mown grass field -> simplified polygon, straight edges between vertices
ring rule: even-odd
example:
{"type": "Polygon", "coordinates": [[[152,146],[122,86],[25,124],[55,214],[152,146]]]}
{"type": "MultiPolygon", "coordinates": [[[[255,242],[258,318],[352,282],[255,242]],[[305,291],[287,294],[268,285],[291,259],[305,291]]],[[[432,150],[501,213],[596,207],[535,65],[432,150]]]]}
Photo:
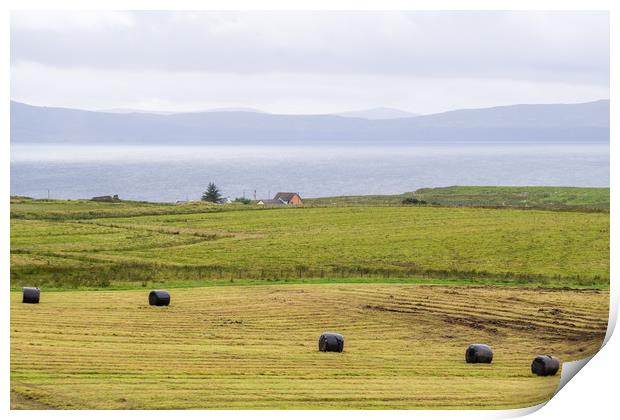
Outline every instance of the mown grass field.
{"type": "Polygon", "coordinates": [[[34,285],[59,288],[94,287],[144,287],[154,285],[201,285],[226,282],[266,281],[319,281],[354,279],[366,281],[403,279],[411,281],[417,279],[471,283],[584,287],[607,287],[609,282],[609,212],[568,212],[504,209],[456,208],[406,206],[367,206],[312,208],[279,208],[267,209],[205,206],[202,212],[188,213],[184,206],[178,206],[180,213],[171,213],[177,206],[166,206],[143,209],[141,203],[134,208],[127,202],[117,209],[119,217],[114,217],[115,202],[102,211],[102,203],[94,203],[97,214],[105,213],[105,217],[91,218],[88,202],[72,203],[66,214],[58,215],[62,202],[12,203],[13,214],[20,215],[11,219],[11,286],[34,285]],[[155,211],[167,211],[171,214],[151,215],[155,211]]]}
{"type": "Polygon", "coordinates": [[[19,292],[11,293],[11,394],[13,408],[108,408],[293,409],[364,408],[368,409],[417,408],[517,408],[541,403],[553,394],[560,377],[537,377],[530,373],[530,361],[535,355],[551,353],[566,361],[580,359],[597,351],[605,334],[609,296],[608,291],[487,287],[364,284],[315,284],[171,289],[172,299],[170,307],[148,307],[146,290],[44,292],[39,305],[22,304],[19,292]],[[484,342],[491,345],[496,353],[492,365],[469,365],[464,362],[465,347],[472,342],[484,342]],[[316,346],[320,332],[333,330],[345,335],[344,353],[319,353],[316,346]]]}

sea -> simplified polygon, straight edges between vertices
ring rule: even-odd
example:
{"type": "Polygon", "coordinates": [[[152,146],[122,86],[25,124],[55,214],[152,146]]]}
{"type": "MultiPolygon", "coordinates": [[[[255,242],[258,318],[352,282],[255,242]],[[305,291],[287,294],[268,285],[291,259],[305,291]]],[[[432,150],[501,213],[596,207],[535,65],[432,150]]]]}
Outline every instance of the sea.
{"type": "Polygon", "coordinates": [[[36,198],[81,199],[97,196],[118,194],[121,199],[166,202],[197,200],[210,182],[214,182],[225,196],[232,198],[241,197],[261,199],[271,197],[277,192],[297,192],[303,197],[321,197],[345,195],[398,194],[424,187],[440,187],[457,185],[482,186],[561,186],[608,187],[610,182],[609,144],[457,144],[388,145],[252,146],[229,145],[192,147],[144,146],[89,146],[20,144],[11,146],[11,194],[36,198]]]}

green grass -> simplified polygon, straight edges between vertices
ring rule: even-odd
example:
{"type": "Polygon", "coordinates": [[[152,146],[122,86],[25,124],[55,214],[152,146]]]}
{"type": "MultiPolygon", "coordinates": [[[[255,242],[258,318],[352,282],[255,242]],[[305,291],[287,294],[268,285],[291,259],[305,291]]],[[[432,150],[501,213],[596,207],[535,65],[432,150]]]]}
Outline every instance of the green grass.
{"type": "Polygon", "coordinates": [[[518,208],[561,210],[598,211],[609,211],[610,205],[610,188],[552,187],[497,187],[475,186],[453,186],[441,188],[422,188],[412,192],[394,195],[341,196],[310,199],[304,199],[305,205],[316,206],[386,205],[400,205],[405,198],[415,198],[426,201],[429,205],[448,206],[454,206],[518,208]]]}
{"type": "Polygon", "coordinates": [[[181,204],[144,202],[136,201],[102,202],[87,200],[55,200],[33,199],[26,197],[11,197],[11,219],[20,219],[68,220],[101,218],[122,216],[127,217],[146,215],[179,214],[214,212],[243,207],[239,204],[232,204],[225,207],[207,202],[189,202],[181,204]]]}
{"type": "Polygon", "coordinates": [[[423,188],[416,191],[414,195],[420,199],[442,205],[457,206],[477,206],[500,207],[531,208],[538,208],[564,210],[573,210],[608,211],[610,207],[610,188],[549,187],[483,187],[475,186],[442,188],[423,188]]]}
{"type": "Polygon", "coordinates": [[[258,209],[252,206],[229,207],[198,204],[189,205],[191,212],[182,206],[142,203],[44,202],[20,199],[12,203],[11,239],[11,286],[36,285],[58,288],[93,288],[146,286],[150,284],[195,285],[231,283],[322,282],[356,279],[369,282],[439,280],[462,283],[573,287],[609,287],[609,212],[567,212],[508,209],[448,208],[428,206],[367,206],[258,209]]]}
{"type": "Polygon", "coordinates": [[[339,196],[315,198],[304,198],[304,205],[309,206],[345,206],[368,205],[378,206],[385,205],[401,205],[402,201],[406,198],[414,197],[414,193],[408,191],[408,193],[389,195],[371,195],[349,196],[339,196]]]}

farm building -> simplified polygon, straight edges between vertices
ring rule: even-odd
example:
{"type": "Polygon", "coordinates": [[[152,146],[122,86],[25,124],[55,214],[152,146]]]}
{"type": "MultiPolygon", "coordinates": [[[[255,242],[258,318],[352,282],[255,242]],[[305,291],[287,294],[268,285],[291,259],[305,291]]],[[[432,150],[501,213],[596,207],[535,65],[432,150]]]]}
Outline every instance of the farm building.
{"type": "Polygon", "coordinates": [[[275,195],[274,200],[279,200],[288,205],[300,205],[304,204],[302,199],[298,193],[288,192],[279,192],[275,195]]]}
{"type": "Polygon", "coordinates": [[[273,199],[264,199],[257,202],[258,205],[280,206],[281,205],[302,205],[303,201],[298,193],[278,192],[273,199]]]}

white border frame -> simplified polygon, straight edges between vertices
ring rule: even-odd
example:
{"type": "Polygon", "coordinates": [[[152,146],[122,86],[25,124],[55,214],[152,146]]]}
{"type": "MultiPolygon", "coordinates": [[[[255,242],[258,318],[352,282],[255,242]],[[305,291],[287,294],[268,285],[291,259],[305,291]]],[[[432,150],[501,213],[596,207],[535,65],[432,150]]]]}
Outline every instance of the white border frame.
{"type": "MultiPolygon", "coordinates": [[[[9,231],[10,159],[9,100],[10,96],[10,10],[207,10],[605,10],[610,11],[611,37],[611,116],[619,115],[615,100],[618,88],[614,75],[618,73],[618,50],[615,40],[619,39],[620,9],[618,2],[599,0],[582,1],[570,0],[559,1],[545,0],[507,0],[503,1],[475,0],[464,1],[450,0],[423,1],[417,0],[384,0],[380,1],[358,0],[300,0],[296,1],[274,0],[253,1],[249,0],[177,0],[173,1],[153,0],[91,0],[87,1],[69,0],[7,0],[0,7],[0,32],[2,56],[0,93],[4,99],[0,106],[0,128],[2,134],[0,175],[2,192],[0,235],[2,254],[0,258],[1,270],[4,287],[8,288],[10,265],[9,261],[10,237],[9,231]]],[[[515,417],[533,412],[532,418],[609,418],[611,413],[618,412],[617,388],[620,363],[615,355],[620,354],[620,342],[611,335],[616,323],[619,299],[616,262],[611,259],[611,299],[610,320],[606,345],[592,360],[582,372],[545,405],[519,410],[475,411],[326,411],[207,411],[182,412],[174,411],[48,411],[10,411],[9,415],[14,418],[98,417],[103,418],[113,415],[122,418],[164,418],[169,416],[191,418],[207,416],[218,419],[227,419],[248,416],[273,419],[287,419],[293,416],[300,419],[308,419],[318,416],[337,417],[345,420],[349,418],[380,418],[387,415],[394,418],[470,419],[515,417]]],[[[2,337],[2,354],[0,399],[4,413],[9,412],[10,398],[10,313],[9,296],[7,292],[3,296],[1,331],[2,337]]],[[[617,179],[618,147],[618,124],[612,117],[610,153],[612,216],[618,204],[618,195],[613,187],[613,181],[617,179]]],[[[617,250],[618,224],[611,217],[611,256],[617,250]]]]}

